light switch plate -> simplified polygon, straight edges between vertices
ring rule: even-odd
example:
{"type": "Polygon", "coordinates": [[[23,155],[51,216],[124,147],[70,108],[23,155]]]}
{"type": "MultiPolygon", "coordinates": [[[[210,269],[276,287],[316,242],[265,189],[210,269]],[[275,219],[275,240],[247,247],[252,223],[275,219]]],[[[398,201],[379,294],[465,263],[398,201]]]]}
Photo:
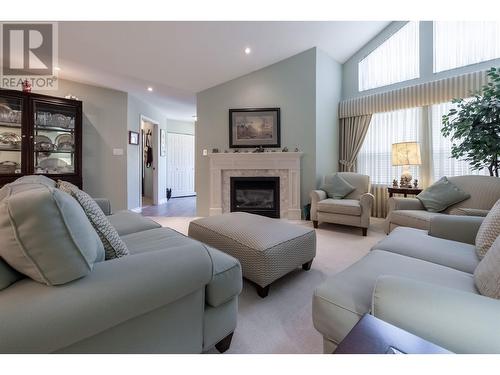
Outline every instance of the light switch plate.
{"type": "Polygon", "coordinates": [[[113,148],[113,156],[119,156],[123,155],[123,149],[121,148],[113,148]]]}
{"type": "Polygon", "coordinates": [[[207,156],[208,154],[208,150],[207,149],[203,149],[203,156],[207,156]]]}

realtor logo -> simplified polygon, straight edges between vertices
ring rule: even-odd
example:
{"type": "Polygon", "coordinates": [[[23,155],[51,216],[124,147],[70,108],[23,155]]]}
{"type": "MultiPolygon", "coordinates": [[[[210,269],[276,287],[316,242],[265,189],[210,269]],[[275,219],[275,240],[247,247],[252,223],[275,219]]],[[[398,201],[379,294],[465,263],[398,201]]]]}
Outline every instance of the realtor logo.
{"type": "Polygon", "coordinates": [[[53,23],[2,23],[0,28],[1,32],[1,61],[2,65],[1,74],[1,87],[5,88],[18,89],[22,86],[22,81],[27,80],[31,82],[33,88],[40,89],[56,89],[57,77],[54,76],[57,59],[57,24],[53,23]]]}

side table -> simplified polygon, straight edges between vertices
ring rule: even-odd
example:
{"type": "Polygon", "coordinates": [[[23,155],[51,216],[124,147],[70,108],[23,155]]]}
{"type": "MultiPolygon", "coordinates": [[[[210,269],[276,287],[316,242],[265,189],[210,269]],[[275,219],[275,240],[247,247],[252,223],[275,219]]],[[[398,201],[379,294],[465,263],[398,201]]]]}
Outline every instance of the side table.
{"type": "Polygon", "coordinates": [[[420,193],[422,190],[421,188],[402,188],[398,187],[388,186],[389,197],[392,197],[394,193],[395,194],[403,194],[406,198],[408,194],[412,195],[416,195],[420,193]]]}
{"type": "Polygon", "coordinates": [[[333,354],[453,354],[447,350],[410,333],[381,320],[369,314],[365,314],[338,346],[333,354]]]}

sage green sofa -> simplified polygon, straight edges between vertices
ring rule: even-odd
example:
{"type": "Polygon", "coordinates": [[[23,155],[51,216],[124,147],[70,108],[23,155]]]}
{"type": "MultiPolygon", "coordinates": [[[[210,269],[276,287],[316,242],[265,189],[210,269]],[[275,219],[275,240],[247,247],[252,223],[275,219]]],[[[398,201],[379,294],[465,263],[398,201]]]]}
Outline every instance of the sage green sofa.
{"type": "Polygon", "coordinates": [[[48,286],[27,278],[13,270],[7,263],[0,258],[0,353],[200,353],[216,346],[221,351],[228,349],[237,321],[237,304],[242,285],[241,266],[236,259],[168,228],[164,228],[152,220],[130,211],[122,211],[112,214],[109,201],[101,199],[97,201],[129,249],[130,255],[97,263],[89,275],[60,286],[48,286]]]}
{"type": "Polygon", "coordinates": [[[316,289],[313,298],[313,320],[315,328],[323,335],[325,353],[331,353],[364,314],[368,313],[456,353],[500,353],[500,333],[497,322],[500,315],[500,301],[480,295],[475,286],[473,273],[479,263],[474,244],[476,233],[482,221],[483,217],[444,215],[431,218],[429,231],[402,227],[395,228],[391,234],[374,246],[365,257],[343,271],[332,276],[316,289]]]}
{"type": "Polygon", "coordinates": [[[437,213],[427,211],[420,201],[416,198],[391,197],[388,201],[388,214],[386,218],[385,225],[386,233],[390,233],[395,228],[399,226],[410,227],[428,230],[431,218],[443,215],[454,215],[485,216],[500,197],[500,179],[497,177],[474,175],[459,176],[451,177],[447,179],[465,192],[469,193],[471,197],[461,202],[454,204],[442,212],[437,213]]]}

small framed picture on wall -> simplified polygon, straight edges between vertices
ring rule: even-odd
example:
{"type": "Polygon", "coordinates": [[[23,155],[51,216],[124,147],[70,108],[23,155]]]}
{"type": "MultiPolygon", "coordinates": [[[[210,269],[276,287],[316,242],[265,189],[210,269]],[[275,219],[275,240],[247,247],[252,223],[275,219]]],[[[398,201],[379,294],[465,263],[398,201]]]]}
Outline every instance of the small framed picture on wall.
{"type": "Polygon", "coordinates": [[[139,145],[139,133],[134,131],[129,131],[129,144],[134,145],[139,145]]]}

